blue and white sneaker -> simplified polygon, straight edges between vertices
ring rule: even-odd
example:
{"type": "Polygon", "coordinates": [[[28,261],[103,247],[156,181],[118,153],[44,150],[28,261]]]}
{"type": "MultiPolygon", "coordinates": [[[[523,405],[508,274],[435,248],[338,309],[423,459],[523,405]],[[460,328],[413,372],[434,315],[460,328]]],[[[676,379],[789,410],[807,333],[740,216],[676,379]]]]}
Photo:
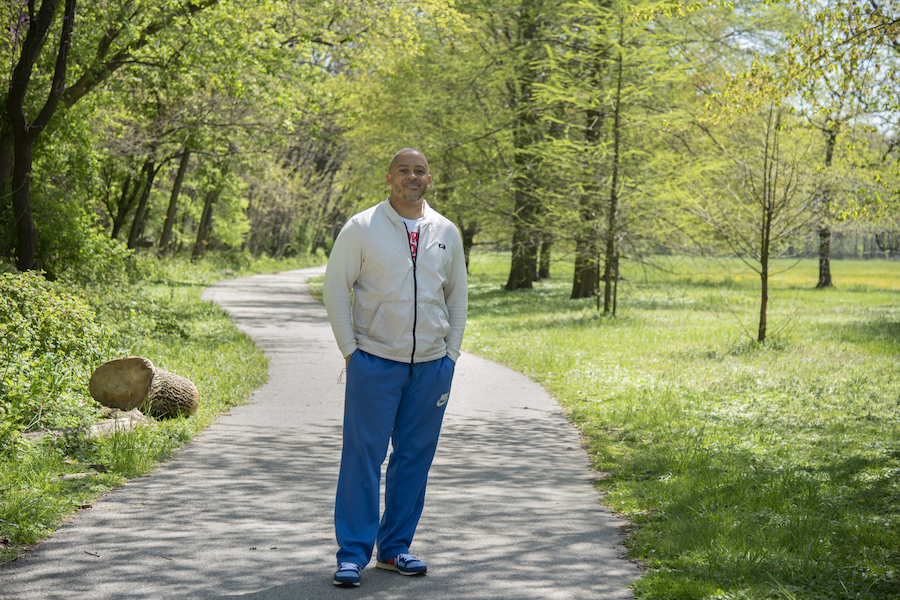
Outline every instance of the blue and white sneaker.
{"type": "Polygon", "coordinates": [[[402,553],[387,561],[376,561],[376,567],[382,569],[396,571],[402,575],[409,576],[422,575],[427,572],[427,567],[424,562],[407,553],[402,553]]]}
{"type": "Polygon", "coordinates": [[[334,575],[333,582],[334,586],[353,587],[358,587],[360,584],[360,575],[361,567],[354,563],[346,562],[340,564],[334,575]]]}

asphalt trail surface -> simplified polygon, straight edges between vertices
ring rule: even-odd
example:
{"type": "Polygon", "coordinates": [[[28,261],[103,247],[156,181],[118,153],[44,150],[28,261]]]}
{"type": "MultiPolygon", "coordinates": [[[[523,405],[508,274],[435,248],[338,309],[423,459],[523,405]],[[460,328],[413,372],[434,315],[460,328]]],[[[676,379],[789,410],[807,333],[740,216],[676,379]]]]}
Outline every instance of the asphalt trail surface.
{"type": "Polygon", "coordinates": [[[224,307],[238,326],[264,350],[270,359],[270,382],[254,392],[248,404],[232,409],[155,471],[105,495],[20,559],[0,569],[0,600],[123,600],[205,598],[320,600],[353,598],[453,600],[468,599],[575,599],[612,600],[633,598],[629,585],[640,573],[623,555],[621,521],[601,504],[587,457],[576,432],[544,389],[524,376],[495,363],[464,352],[458,364],[423,515],[411,551],[429,564],[428,575],[414,578],[374,569],[374,560],[364,571],[359,589],[335,588],[330,581],[334,568],[333,505],[340,455],[343,384],[340,380],[343,364],[322,305],[307,293],[306,279],[324,272],[322,267],[224,281],[204,291],[204,297],[224,307]]]}

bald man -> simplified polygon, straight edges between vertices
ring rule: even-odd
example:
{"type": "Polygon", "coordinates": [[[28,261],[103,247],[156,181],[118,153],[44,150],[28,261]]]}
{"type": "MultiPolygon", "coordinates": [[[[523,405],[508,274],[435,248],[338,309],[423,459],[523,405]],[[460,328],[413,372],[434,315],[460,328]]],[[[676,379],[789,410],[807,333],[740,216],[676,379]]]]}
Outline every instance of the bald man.
{"type": "Polygon", "coordinates": [[[342,455],[335,507],[338,569],[333,576],[334,586],[359,587],[361,570],[368,564],[377,543],[376,567],[408,575],[425,575],[426,564],[410,554],[410,546],[423,509],[428,472],[433,460],[466,323],[467,301],[467,277],[462,241],[456,226],[429,206],[424,198],[432,180],[424,153],[406,147],[393,155],[386,178],[391,194],[385,201],[352,217],[339,233],[328,262],[323,290],[324,299],[335,338],[347,364],[342,455]],[[385,479],[385,510],[379,521],[380,471],[390,442],[392,448],[385,479]]]}

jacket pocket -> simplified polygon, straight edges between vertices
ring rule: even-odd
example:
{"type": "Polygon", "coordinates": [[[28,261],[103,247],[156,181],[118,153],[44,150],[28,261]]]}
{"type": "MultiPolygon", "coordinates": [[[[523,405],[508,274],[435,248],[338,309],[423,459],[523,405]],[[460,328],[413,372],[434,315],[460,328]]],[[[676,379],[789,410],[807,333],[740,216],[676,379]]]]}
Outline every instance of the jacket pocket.
{"type": "Polygon", "coordinates": [[[449,316],[445,307],[436,302],[427,302],[420,305],[419,326],[417,333],[417,337],[428,344],[432,347],[439,345],[450,332],[449,316]]]}
{"type": "Polygon", "coordinates": [[[405,302],[387,302],[379,305],[375,312],[367,332],[367,337],[372,341],[381,343],[398,350],[405,350],[407,346],[411,347],[412,313],[411,303],[405,302]]]}

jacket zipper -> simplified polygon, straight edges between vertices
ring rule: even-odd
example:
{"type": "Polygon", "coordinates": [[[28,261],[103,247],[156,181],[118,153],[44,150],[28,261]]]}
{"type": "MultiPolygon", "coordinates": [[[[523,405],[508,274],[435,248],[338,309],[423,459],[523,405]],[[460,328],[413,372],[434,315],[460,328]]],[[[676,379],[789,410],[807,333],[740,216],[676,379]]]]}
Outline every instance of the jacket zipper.
{"type": "Polygon", "coordinates": [[[417,308],[418,304],[417,299],[417,256],[418,250],[421,244],[421,226],[417,230],[419,234],[416,245],[417,250],[416,255],[413,255],[411,246],[409,243],[409,230],[405,223],[403,224],[407,234],[406,241],[410,254],[413,265],[414,293],[414,315],[412,337],[412,351],[409,368],[409,379],[413,379],[413,371],[414,357],[416,349],[417,308]]]}

